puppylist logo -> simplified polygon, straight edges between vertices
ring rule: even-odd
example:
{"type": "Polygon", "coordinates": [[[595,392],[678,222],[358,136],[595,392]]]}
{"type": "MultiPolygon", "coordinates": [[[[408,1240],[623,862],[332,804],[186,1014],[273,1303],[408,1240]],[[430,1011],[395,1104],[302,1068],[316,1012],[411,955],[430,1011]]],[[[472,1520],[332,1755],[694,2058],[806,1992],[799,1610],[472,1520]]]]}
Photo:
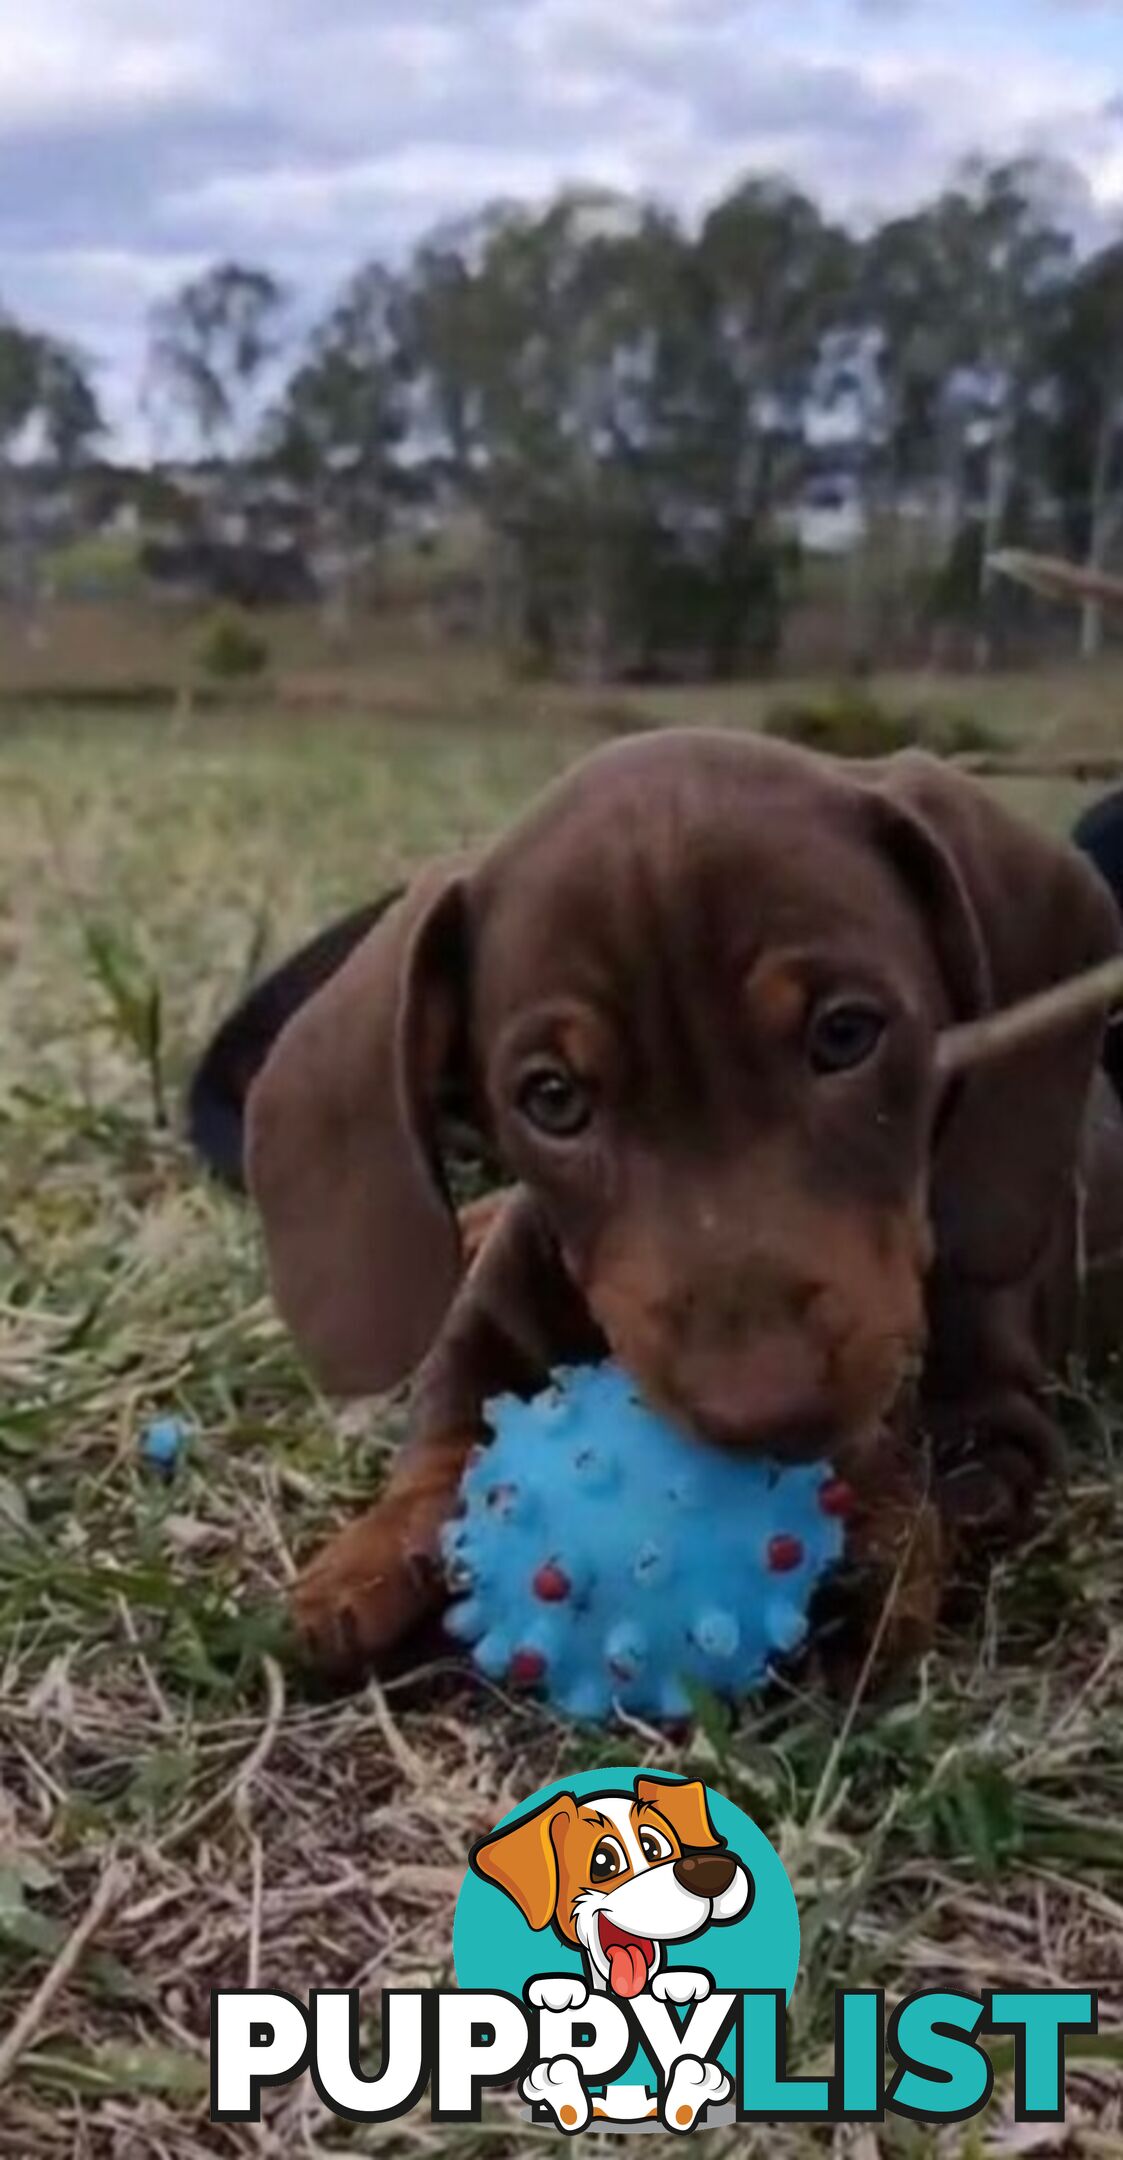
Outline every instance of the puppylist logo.
{"type": "Polygon", "coordinates": [[[791,2078],[786,2065],[786,2008],[799,1974],[800,1928],[795,1896],[778,1854],[752,1819],[702,1783],[619,1766],[542,1789],[474,1846],[453,1924],[456,1989],[383,1991],[377,2068],[362,2064],[362,2008],[357,1991],[313,1990],[306,2003],[278,1990],[214,1991],[211,2020],[211,2112],[213,2121],[260,2121],[262,2090],[309,2072],[325,2107],[350,2120],[388,2122],[424,2104],[436,2122],[479,2121],[485,2091],[515,2084],[533,2121],[570,2136],[593,2124],[690,2130],[733,2121],[878,2122],[888,2114],[935,2126],[968,2120],[985,2109],[995,2086],[987,2039],[1014,2037],[1014,2113],[1018,2122],[1063,2123],[1066,2038],[1097,2031],[1096,1993],[991,1989],[978,1996],[947,1990],[922,1991],[898,2003],[889,2019],[880,1990],[849,1990],[836,1995],[834,2064],[829,2076],[791,2078]]]}

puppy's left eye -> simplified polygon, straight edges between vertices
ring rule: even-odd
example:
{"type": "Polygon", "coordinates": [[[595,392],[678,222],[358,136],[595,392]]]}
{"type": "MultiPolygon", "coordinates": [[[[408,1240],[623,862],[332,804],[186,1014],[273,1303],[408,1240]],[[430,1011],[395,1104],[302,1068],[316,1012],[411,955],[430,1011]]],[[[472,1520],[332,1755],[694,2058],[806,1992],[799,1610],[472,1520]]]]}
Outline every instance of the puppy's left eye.
{"type": "Polygon", "coordinates": [[[651,1864],[656,1864],[669,1858],[672,1850],[670,1843],[663,1833],[649,1826],[645,1826],[639,1833],[639,1843],[645,1859],[651,1864]]]}
{"type": "Polygon", "coordinates": [[[869,1060],[881,1041],[887,1024],[885,1012],[870,1000],[835,1000],[821,1005],[812,1016],[806,1038],[807,1055],[813,1071],[821,1076],[849,1071],[869,1060]]]}
{"type": "Polygon", "coordinates": [[[516,1098],[518,1108],[524,1118],[541,1133],[551,1138],[563,1140],[573,1138],[585,1130],[592,1116],[592,1092],[589,1086],[566,1066],[542,1062],[534,1066],[523,1076],[516,1098]]]}

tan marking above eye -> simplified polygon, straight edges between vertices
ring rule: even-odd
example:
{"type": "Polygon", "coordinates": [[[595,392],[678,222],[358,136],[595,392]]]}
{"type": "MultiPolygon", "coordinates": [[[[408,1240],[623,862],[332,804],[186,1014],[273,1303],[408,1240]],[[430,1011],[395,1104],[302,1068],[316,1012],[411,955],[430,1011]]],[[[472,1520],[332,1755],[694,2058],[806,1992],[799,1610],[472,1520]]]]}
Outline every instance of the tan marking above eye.
{"type": "Polygon", "coordinates": [[[557,1048],[576,1077],[587,1081],[594,1078],[603,1055],[602,1030],[593,1020],[574,1015],[560,1020],[554,1032],[557,1048]]]}
{"type": "Polygon", "coordinates": [[[801,1032],[808,1010],[809,994],[806,984],[792,962],[775,955],[761,959],[752,969],[745,980],[745,992],[752,1018],[764,1033],[778,1040],[794,1037],[801,1032]]]}

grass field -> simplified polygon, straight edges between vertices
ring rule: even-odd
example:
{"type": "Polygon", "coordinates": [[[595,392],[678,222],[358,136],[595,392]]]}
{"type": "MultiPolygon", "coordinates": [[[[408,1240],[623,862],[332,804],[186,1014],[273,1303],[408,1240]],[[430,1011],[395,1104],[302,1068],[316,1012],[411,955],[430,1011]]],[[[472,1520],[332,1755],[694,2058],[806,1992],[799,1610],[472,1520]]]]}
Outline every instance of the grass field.
{"type": "MultiPolygon", "coordinates": [[[[689,1743],[573,1732],[449,1668],[424,1687],[318,1699],[289,1655],[281,1599],[297,1562],[377,1482],[400,1421],[399,1405],[336,1416],[311,1390],[267,1302],[252,1222],[200,1179],[175,1134],[176,1102],[192,1052],[246,978],[303,931],[433,851],[482,838],[604,726],[584,705],[526,695],[490,724],[450,697],[398,719],[15,713],[0,732],[0,2096],[3,2160],[185,2160],[185,2155],[522,2154],[543,2149],[504,2100],[476,2127],[433,2129],[423,2111],[386,2130],[347,2128],[304,2086],[272,2096],[261,2131],[207,2124],[205,2033],[211,1986],[436,1984],[448,1979],[451,1914],[470,1840],[551,1773],[625,1757],[699,1772],[756,1815],[787,1861],[804,1918],[803,1974],[793,2005],[793,2067],[811,2072],[829,2051],[836,1986],[1099,1985],[1107,2040],[1073,2068],[1070,2130],[1012,2131],[1008,2119],[1008,2064],[986,2123],[942,2138],[901,2124],[837,2134],[833,2149],[858,2159],[1013,2152],[1123,2155],[1123,1483],[1114,1405],[1074,1384],[1064,1394],[1076,1469],[1027,1556],[1001,1570],[919,1673],[891,1700],[845,1707],[793,1688],[733,1721],[710,1716],[689,1743]],[[144,1468],[137,1443],[147,1420],[170,1411],[187,1421],[191,1440],[171,1483],[144,1468]],[[97,1898],[108,1900],[90,1945],[69,1977],[56,1961],[97,1898]],[[10,2028],[49,1973],[48,1999],[14,2039],[10,2028]]],[[[1003,686],[998,704],[1012,740],[1112,737],[1110,701],[1067,678],[1003,686]]],[[[782,2159],[832,2149],[829,2132],[711,2133],[705,2151],[782,2159]]],[[[1078,795],[1036,783],[1018,798],[1059,827],[1078,795]]],[[[745,693],[721,717],[754,717],[745,693]]]]}

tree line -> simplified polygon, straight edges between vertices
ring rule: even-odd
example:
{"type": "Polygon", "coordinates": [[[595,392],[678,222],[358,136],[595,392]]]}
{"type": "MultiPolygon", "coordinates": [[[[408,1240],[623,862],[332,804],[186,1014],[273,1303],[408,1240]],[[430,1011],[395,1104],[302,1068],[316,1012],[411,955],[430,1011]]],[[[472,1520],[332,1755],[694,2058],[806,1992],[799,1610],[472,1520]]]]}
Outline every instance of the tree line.
{"type": "MultiPolygon", "coordinates": [[[[991,549],[1029,538],[1098,565],[1123,535],[1123,235],[1090,251],[1073,236],[1071,175],[1050,162],[970,162],[930,201],[859,234],[783,178],[746,178],[690,226],[664,205],[592,189],[570,189],[545,206],[498,203],[427,235],[403,266],[364,262],[308,333],[295,336],[296,296],[263,267],[219,263],[163,302],[149,324],[148,387],[219,475],[225,511],[246,505],[264,475],[283,478],[319,541],[341,565],[373,561],[407,505],[469,510],[486,539],[488,589],[497,620],[527,658],[588,673],[733,672],[774,654],[801,563],[793,506],[844,491],[861,531],[846,578],[853,643],[876,642],[880,595],[940,620],[986,625],[994,608],[984,565],[991,549]]],[[[99,420],[89,373],[75,356],[33,340],[45,428],[59,456],[93,441],[99,420]]],[[[7,375],[21,334],[10,324],[0,335],[0,449],[25,422],[31,376],[7,375]]]]}

